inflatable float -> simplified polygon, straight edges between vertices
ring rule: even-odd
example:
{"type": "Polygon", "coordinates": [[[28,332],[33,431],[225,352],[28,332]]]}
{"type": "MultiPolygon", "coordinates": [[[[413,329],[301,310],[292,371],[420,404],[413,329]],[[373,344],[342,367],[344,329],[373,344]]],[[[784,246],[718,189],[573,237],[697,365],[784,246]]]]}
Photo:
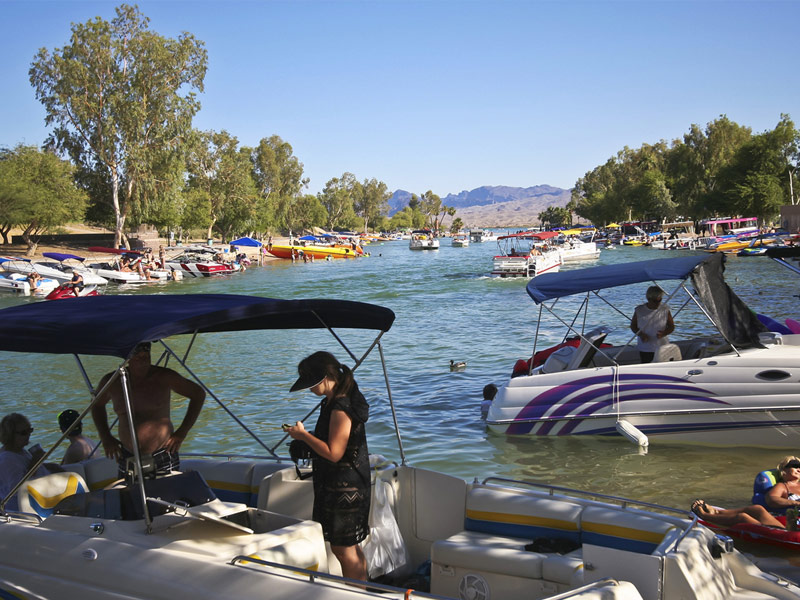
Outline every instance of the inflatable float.
{"type": "MultiPolygon", "coordinates": [[[[794,551],[800,550],[800,531],[792,531],[754,524],[739,524],[732,526],[721,526],[699,519],[699,522],[710,529],[724,533],[736,539],[775,546],[794,551]]],[[[759,504],[766,507],[765,496],[766,492],[780,480],[780,472],[776,469],[769,469],[759,473],[754,480],[754,492],[751,502],[755,504],[759,504]]],[[[775,518],[785,526],[787,521],[785,515],[775,514],[775,518]]],[[[771,513],[777,512],[770,508],[771,513]]]]}

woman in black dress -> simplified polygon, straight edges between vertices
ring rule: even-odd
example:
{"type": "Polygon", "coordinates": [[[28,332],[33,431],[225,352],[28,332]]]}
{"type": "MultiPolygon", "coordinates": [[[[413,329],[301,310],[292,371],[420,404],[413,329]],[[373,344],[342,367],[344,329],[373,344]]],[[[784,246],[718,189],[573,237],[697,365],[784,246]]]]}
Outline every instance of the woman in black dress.
{"type": "Polygon", "coordinates": [[[358,544],[366,538],[369,532],[368,520],[370,505],[370,473],[368,451],[365,432],[365,424],[368,418],[369,406],[353,377],[352,371],[329,353],[321,351],[313,354],[302,360],[298,366],[299,377],[290,391],[309,389],[312,393],[323,397],[318,421],[313,434],[305,429],[301,421],[286,430],[291,437],[306,442],[315,455],[312,464],[314,495],[313,519],[321,523],[324,536],[341,565],[343,577],[359,580],[367,580],[366,560],[358,544]]]}

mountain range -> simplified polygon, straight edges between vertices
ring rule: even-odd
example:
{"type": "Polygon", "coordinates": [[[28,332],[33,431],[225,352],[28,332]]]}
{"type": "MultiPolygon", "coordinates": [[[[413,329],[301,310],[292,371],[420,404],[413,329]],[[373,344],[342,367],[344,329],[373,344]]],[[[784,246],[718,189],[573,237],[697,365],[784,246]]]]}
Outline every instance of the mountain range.
{"type": "MultiPolygon", "coordinates": [[[[547,185],[538,185],[533,187],[484,186],[455,194],[449,194],[441,199],[443,205],[456,208],[456,217],[460,217],[467,227],[525,227],[539,224],[538,214],[551,206],[563,207],[569,202],[572,191],[547,185]]],[[[390,216],[407,206],[413,194],[404,190],[396,190],[389,201],[390,209],[390,216]]],[[[450,221],[447,217],[445,224],[450,221]]]]}

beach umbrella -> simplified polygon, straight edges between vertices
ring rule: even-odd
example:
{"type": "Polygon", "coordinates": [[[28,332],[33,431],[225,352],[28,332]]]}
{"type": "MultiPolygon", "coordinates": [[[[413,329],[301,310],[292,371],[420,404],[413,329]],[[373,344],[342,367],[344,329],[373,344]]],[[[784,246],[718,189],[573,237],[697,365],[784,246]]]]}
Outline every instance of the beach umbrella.
{"type": "Polygon", "coordinates": [[[298,238],[299,240],[312,241],[316,241],[317,239],[317,237],[313,235],[308,235],[298,238]]]}
{"type": "Polygon", "coordinates": [[[612,223],[606,226],[608,228],[619,228],[620,226],[620,225],[616,223],[612,223]]]}

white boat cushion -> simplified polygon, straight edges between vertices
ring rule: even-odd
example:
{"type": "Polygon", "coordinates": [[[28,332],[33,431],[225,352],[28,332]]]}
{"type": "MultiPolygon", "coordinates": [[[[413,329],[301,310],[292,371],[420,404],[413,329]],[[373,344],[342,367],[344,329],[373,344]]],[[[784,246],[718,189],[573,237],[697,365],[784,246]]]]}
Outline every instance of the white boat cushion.
{"type": "Polygon", "coordinates": [[[670,530],[674,529],[674,525],[664,520],[651,517],[631,510],[607,508],[596,506],[588,506],[583,510],[581,542],[645,554],[651,554],[659,545],[670,530]]]}
{"type": "Polygon", "coordinates": [[[512,538],[471,531],[463,531],[445,540],[436,541],[431,548],[431,560],[434,565],[454,566],[481,571],[541,580],[543,563],[546,556],[540,553],[525,551],[525,546],[530,540],[519,538],[512,538]]]}
{"type": "Polygon", "coordinates": [[[62,499],[77,493],[86,493],[89,489],[83,477],[77,473],[69,472],[58,472],[30,480],[24,483],[17,493],[19,508],[21,512],[36,514],[44,519],[53,514],[55,507],[62,499]]]}
{"type": "Polygon", "coordinates": [[[526,538],[529,543],[540,537],[564,539],[579,542],[582,505],[543,496],[537,498],[528,493],[494,488],[488,487],[473,487],[467,494],[465,528],[469,530],[505,536],[526,538]]]}

